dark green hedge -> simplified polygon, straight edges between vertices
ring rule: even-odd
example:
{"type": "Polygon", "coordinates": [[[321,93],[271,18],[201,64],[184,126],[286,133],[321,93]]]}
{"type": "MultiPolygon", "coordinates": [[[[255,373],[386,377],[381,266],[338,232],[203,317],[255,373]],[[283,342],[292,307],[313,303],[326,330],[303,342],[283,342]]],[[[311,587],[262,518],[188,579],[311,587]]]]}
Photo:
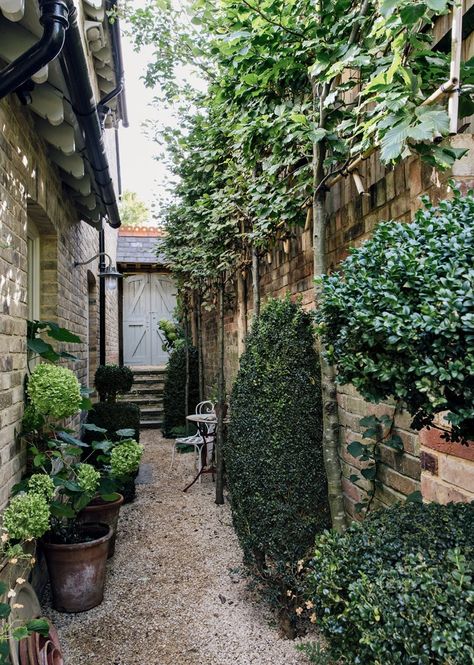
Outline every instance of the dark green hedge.
{"type": "MultiPolygon", "coordinates": [[[[173,428],[186,426],[185,413],[185,393],[186,371],[186,351],[184,346],[172,350],[167,365],[167,371],[163,397],[164,418],[163,421],[163,433],[165,437],[171,437],[173,428]]],[[[189,347],[189,361],[190,375],[188,413],[193,413],[199,400],[198,369],[198,357],[197,350],[193,347],[189,347]]]]}
{"type": "Polygon", "coordinates": [[[123,394],[130,391],[134,382],[134,376],[132,370],[126,366],[121,366],[113,364],[107,365],[100,365],[95,372],[94,384],[102,401],[115,402],[118,394],[123,394]]]}
{"type": "Polygon", "coordinates": [[[409,503],[373,513],[362,523],[353,525],[342,535],[329,531],[318,538],[308,581],[309,593],[319,625],[329,639],[334,659],[344,656],[344,662],[368,665],[430,665],[434,664],[471,665],[474,661],[474,635],[472,622],[474,606],[474,504],[454,504],[446,505],[409,503]]]}
{"type": "MultiPolygon", "coordinates": [[[[107,430],[106,438],[115,441],[120,439],[116,434],[116,430],[127,429],[135,429],[135,440],[139,442],[140,430],[140,410],[138,405],[127,402],[111,403],[105,402],[95,403],[93,408],[88,413],[87,422],[92,423],[107,430]]],[[[83,438],[87,443],[102,438],[97,433],[85,431],[83,438]]]]}
{"type": "Polygon", "coordinates": [[[319,362],[314,349],[314,337],[311,317],[299,306],[286,299],[269,301],[249,336],[231,396],[231,414],[225,453],[225,461],[231,497],[233,521],[243,551],[246,564],[263,585],[262,589],[283,614],[293,603],[287,591],[294,590],[297,562],[308,554],[314,543],[315,535],[328,526],[327,487],[322,454],[322,416],[319,362]]]}

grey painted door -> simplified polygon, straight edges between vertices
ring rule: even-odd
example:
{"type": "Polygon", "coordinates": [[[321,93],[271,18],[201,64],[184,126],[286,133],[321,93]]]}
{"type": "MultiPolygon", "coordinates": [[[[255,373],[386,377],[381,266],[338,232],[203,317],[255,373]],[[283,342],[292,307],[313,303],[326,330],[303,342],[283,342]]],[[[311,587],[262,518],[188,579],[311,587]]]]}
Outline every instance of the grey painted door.
{"type": "Polygon", "coordinates": [[[162,350],[163,339],[158,328],[158,322],[162,319],[172,320],[176,301],[175,289],[171,278],[166,273],[140,273],[125,277],[123,289],[123,327],[124,365],[162,365],[167,362],[168,354],[162,350]]]}

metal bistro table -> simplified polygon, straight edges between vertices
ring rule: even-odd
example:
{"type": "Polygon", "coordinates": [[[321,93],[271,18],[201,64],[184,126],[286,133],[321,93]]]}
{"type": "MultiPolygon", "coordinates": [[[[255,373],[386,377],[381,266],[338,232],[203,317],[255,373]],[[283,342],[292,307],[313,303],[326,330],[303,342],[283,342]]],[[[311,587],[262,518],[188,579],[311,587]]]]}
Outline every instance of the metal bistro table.
{"type": "Polygon", "coordinates": [[[212,462],[208,468],[207,463],[207,449],[210,442],[214,439],[216,435],[215,431],[210,434],[207,425],[213,425],[217,426],[217,418],[215,413],[205,413],[201,414],[194,414],[186,416],[188,421],[195,423],[202,438],[204,443],[201,448],[200,454],[201,456],[201,462],[199,471],[195,478],[182,490],[186,492],[189,488],[195,484],[202,474],[209,473],[215,474],[215,468],[212,462]]]}

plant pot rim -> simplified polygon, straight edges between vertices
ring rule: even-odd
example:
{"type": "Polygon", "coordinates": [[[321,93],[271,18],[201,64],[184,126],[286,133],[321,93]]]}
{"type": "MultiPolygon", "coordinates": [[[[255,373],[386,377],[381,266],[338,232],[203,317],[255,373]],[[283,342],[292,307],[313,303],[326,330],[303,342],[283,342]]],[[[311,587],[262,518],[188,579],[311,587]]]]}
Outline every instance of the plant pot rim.
{"type": "Polygon", "coordinates": [[[42,544],[45,549],[61,551],[71,551],[86,550],[108,541],[113,536],[113,530],[111,526],[102,522],[93,522],[89,523],[85,523],[80,527],[84,531],[97,527],[101,527],[106,533],[102,536],[91,541],[67,544],[65,543],[56,543],[49,541],[44,535],[42,539],[42,544]]]}
{"type": "Polygon", "coordinates": [[[107,501],[103,500],[99,497],[93,500],[83,509],[91,512],[100,511],[105,508],[115,506],[120,506],[123,504],[124,498],[122,494],[118,492],[115,493],[118,494],[118,498],[113,501],[107,501]]]}

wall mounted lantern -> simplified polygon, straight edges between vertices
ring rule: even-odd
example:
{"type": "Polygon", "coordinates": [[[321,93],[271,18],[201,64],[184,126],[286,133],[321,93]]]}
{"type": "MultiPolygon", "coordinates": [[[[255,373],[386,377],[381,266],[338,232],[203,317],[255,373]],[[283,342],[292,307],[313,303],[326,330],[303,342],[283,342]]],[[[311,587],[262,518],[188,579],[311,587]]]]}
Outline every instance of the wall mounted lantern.
{"type": "Polygon", "coordinates": [[[104,279],[105,288],[110,291],[117,289],[117,280],[123,276],[112,263],[111,256],[104,252],[100,252],[84,262],[74,262],[74,267],[88,264],[100,257],[98,277],[104,279]],[[108,265],[105,265],[104,258],[108,259],[108,265]]]}

